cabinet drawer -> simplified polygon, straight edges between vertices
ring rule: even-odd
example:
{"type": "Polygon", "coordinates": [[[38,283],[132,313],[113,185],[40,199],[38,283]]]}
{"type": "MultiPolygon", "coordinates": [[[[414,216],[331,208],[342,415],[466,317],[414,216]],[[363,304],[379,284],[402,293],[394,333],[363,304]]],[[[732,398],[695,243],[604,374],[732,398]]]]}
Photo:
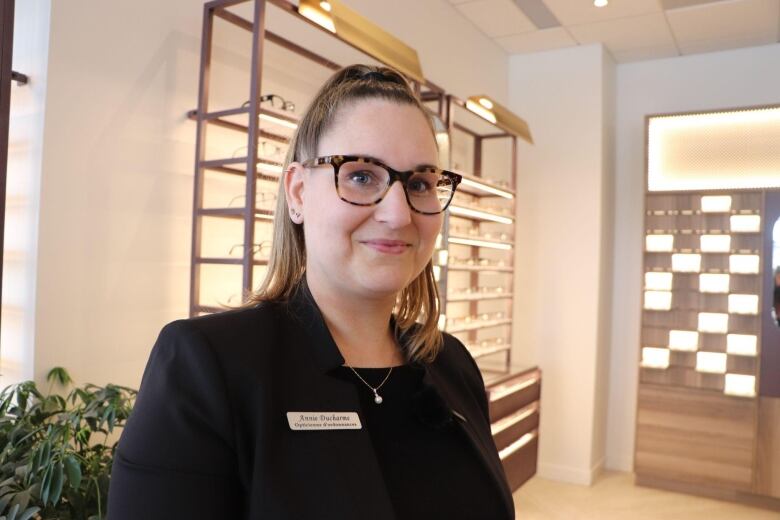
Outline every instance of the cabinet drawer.
{"type": "Polygon", "coordinates": [[[504,449],[525,434],[539,428],[539,402],[534,402],[517,411],[506,416],[491,424],[491,430],[495,444],[498,450],[504,449]]]}
{"type": "Polygon", "coordinates": [[[537,465],[538,439],[538,430],[534,430],[525,434],[508,446],[499,451],[499,455],[511,490],[516,490],[536,473],[537,465]]]}
{"type": "Polygon", "coordinates": [[[533,402],[539,400],[540,396],[541,379],[540,372],[535,370],[507,380],[493,386],[488,389],[489,412],[491,424],[504,417],[513,413],[533,402]]]}

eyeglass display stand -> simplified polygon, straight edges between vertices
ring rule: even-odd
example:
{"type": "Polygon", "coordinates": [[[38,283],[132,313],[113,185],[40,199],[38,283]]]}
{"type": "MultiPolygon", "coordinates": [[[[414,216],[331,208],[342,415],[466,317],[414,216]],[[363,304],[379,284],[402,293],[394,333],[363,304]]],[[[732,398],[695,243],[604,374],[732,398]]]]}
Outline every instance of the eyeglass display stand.
{"type": "MultiPolygon", "coordinates": [[[[265,26],[265,10],[271,5],[299,21],[304,29],[318,31],[322,38],[339,38],[298,14],[296,6],[287,0],[219,0],[204,4],[198,107],[187,115],[197,124],[190,290],[190,317],[224,311],[226,305],[236,305],[264,277],[267,261],[263,256],[270,244],[276,192],[286,149],[297,120],[290,112],[260,102],[262,83],[265,95],[271,88],[294,91],[294,104],[304,107],[319,86],[340,64],[269,31],[265,26]],[[216,44],[217,22],[251,34],[251,56],[247,64],[249,91],[231,99],[224,92],[237,89],[233,69],[221,70],[211,56],[216,44]],[[267,73],[272,49],[286,54],[279,58],[283,79],[276,81],[267,73]],[[314,87],[308,92],[289,82],[295,70],[306,71],[299,83],[314,87]],[[269,149],[281,148],[275,157],[268,157],[261,145],[263,141],[270,143],[269,149]],[[224,77],[231,84],[221,88],[217,82],[224,77]]],[[[445,329],[462,338],[480,364],[488,391],[493,434],[513,491],[536,473],[541,375],[537,367],[512,367],[510,362],[513,253],[512,245],[514,210],[513,193],[516,168],[516,137],[469,114],[464,103],[430,82],[410,82],[425,104],[434,103],[441,132],[451,138],[455,148],[451,158],[447,147],[445,162],[472,171],[463,175],[467,182],[460,185],[458,199],[446,213],[438,258],[447,255],[463,262],[436,262],[444,312],[462,312],[470,323],[456,321],[445,329]],[[489,174],[501,172],[494,180],[489,174]]],[[[349,58],[351,62],[378,62],[377,56],[349,58]]]]}
{"type": "Polygon", "coordinates": [[[780,510],[780,352],[780,329],[769,323],[772,292],[772,227],[780,215],[780,192],[769,190],[648,192],[645,197],[644,278],[635,456],[636,484],[720,498],[780,510]]]}

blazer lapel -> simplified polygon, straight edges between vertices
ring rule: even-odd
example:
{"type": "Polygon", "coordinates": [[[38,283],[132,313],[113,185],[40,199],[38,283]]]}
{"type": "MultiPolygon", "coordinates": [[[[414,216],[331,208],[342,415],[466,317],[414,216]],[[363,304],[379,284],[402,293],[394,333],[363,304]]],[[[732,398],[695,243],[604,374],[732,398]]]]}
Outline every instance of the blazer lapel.
{"type": "Polygon", "coordinates": [[[500,491],[509,518],[514,518],[514,505],[511,492],[508,487],[504,471],[497,453],[491,436],[482,435],[476,430],[474,422],[479,419],[468,413],[468,408],[462,406],[462,400],[457,399],[457,392],[447,378],[443,377],[439,374],[436,366],[432,364],[425,364],[426,373],[423,379],[425,383],[434,386],[455,416],[454,420],[466,435],[500,491]]]}

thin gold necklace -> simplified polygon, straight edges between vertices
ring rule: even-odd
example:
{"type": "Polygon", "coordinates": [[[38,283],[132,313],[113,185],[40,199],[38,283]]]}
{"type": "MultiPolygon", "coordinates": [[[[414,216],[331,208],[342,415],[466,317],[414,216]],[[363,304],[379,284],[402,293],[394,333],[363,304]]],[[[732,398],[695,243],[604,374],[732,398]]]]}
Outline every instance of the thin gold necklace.
{"type": "Polygon", "coordinates": [[[378,390],[383,386],[388,379],[394,367],[390,367],[387,374],[384,379],[377,387],[373,387],[367,383],[353,367],[347,365],[358,378],[367,386],[373,391],[374,395],[374,402],[377,404],[382,404],[383,398],[378,394],[378,390]]]}

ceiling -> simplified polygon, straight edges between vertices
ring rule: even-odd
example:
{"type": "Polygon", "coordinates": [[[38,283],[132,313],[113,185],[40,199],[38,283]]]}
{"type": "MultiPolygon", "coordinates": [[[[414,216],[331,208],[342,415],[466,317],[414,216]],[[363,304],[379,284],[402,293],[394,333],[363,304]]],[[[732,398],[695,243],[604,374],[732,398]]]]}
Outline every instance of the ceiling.
{"type": "Polygon", "coordinates": [[[602,42],[618,63],[677,56],[776,43],[780,40],[780,0],[610,0],[607,6],[598,8],[593,5],[593,0],[448,0],[460,13],[510,54],[536,52],[602,42]]]}

